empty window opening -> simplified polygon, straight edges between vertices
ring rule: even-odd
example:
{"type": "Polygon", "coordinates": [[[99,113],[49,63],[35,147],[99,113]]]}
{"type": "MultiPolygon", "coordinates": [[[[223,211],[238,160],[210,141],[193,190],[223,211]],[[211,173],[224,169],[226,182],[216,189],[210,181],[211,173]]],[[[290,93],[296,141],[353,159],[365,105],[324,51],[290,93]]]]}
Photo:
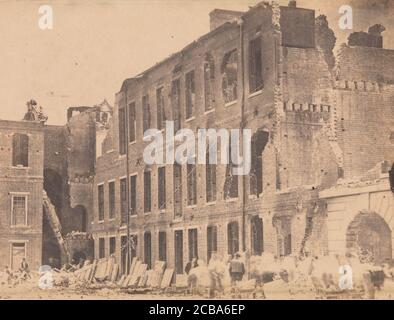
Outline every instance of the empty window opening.
{"type": "Polygon", "coordinates": [[[206,59],[204,66],[204,79],[205,101],[205,111],[213,110],[212,109],[216,107],[215,106],[215,86],[214,88],[215,80],[215,67],[213,57],[209,54],[207,54],[206,59]]]}
{"type": "Polygon", "coordinates": [[[237,100],[237,87],[238,65],[238,56],[237,49],[235,49],[230,52],[226,53],[223,59],[222,68],[221,67],[222,75],[222,90],[224,101],[225,103],[229,103],[237,100]]]}
{"type": "Polygon", "coordinates": [[[165,167],[161,167],[159,168],[158,169],[158,203],[159,211],[162,210],[164,210],[166,207],[166,180],[165,167]]]}
{"type": "Polygon", "coordinates": [[[162,130],[165,126],[166,117],[165,112],[165,101],[163,92],[163,88],[161,87],[156,90],[157,115],[157,128],[158,130],[162,130]]]}
{"type": "Polygon", "coordinates": [[[190,119],[194,116],[195,100],[195,80],[194,71],[192,71],[188,73],[187,72],[185,81],[186,89],[186,119],[190,119]]]}
{"type": "Polygon", "coordinates": [[[238,222],[232,222],[230,223],[229,223],[227,228],[228,246],[228,254],[230,254],[232,255],[238,252],[239,250],[239,229],[238,222]]]}
{"type": "Polygon", "coordinates": [[[110,181],[108,185],[109,199],[109,218],[112,219],[115,217],[116,208],[115,195],[116,192],[115,187],[115,183],[113,180],[111,183],[110,181]]]}
{"type": "Polygon", "coordinates": [[[276,217],[278,218],[274,218],[274,225],[276,229],[277,239],[277,252],[279,257],[287,256],[291,254],[292,252],[292,246],[291,223],[291,218],[289,217],[276,217]]]}
{"type": "Polygon", "coordinates": [[[249,42],[249,89],[251,93],[261,90],[263,88],[262,69],[262,55],[261,40],[261,36],[249,42]]]}
{"type": "Polygon", "coordinates": [[[260,255],[262,254],[264,250],[263,235],[263,223],[262,219],[257,216],[254,216],[251,220],[251,241],[252,255],[260,255]]]}
{"type": "Polygon", "coordinates": [[[25,196],[21,196],[17,195],[19,196],[13,196],[12,199],[12,214],[11,225],[14,226],[22,226],[27,225],[27,197],[25,196]]]}
{"type": "Polygon", "coordinates": [[[176,230],[174,233],[175,261],[175,268],[176,274],[183,274],[184,270],[183,269],[183,231],[181,230],[176,230]]]}
{"type": "Polygon", "coordinates": [[[198,236],[197,229],[190,229],[188,230],[189,252],[189,261],[192,261],[192,259],[197,258],[198,258],[198,236]]]}
{"type": "Polygon", "coordinates": [[[172,81],[171,94],[171,104],[173,112],[174,130],[176,133],[181,127],[181,123],[180,106],[181,108],[180,99],[180,81],[179,79],[172,81]]]}
{"type": "Polygon", "coordinates": [[[159,231],[159,260],[162,261],[167,261],[167,248],[166,233],[165,231],[161,231],[160,233],[159,231]]]}
{"type": "Polygon", "coordinates": [[[230,199],[237,198],[238,196],[238,177],[237,175],[233,175],[233,169],[235,165],[233,164],[231,157],[232,150],[231,149],[232,142],[231,141],[231,135],[228,147],[228,154],[229,160],[231,159],[226,167],[226,177],[224,187],[224,199],[230,199]]]}
{"type": "Polygon", "coordinates": [[[129,142],[134,142],[136,139],[136,111],[135,104],[134,102],[129,104],[129,111],[128,115],[129,119],[129,142]]]}
{"type": "Polygon", "coordinates": [[[126,115],[125,108],[119,108],[119,153],[122,155],[126,154],[126,115]]]}
{"type": "Polygon", "coordinates": [[[268,141],[269,133],[264,131],[259,131],[253,135],[251,145],[251,161],[250,184],[250,194],[258,196],[263,192],[263,176],[262,155],[268,141]]]}
{"type": "Polygon", "coordinates": [[[137,203],[136,205],[137,197],[137,176],[135,175],[131,176],[130,177],[130,210],[131,210],[130,214],[132,215],[136,215],[137,213],[137,203]]]}
{"type": "Polygon", "coordinates": [[[18,133],[13,135],[13,156],[12,161],[14,162],[11,164],[15,167],[21,166],[22,167],[28,167],[29,147],[29,139],[28,135],[24,134],[18,134],[18,133]]]}
{"type": "Polygon", "coordinates": [[[127,183],[126,178],[124,178],[120,180],[120,199],[121,223],[123,224],[127,223],[127,183]]]}
{"type": "Polygon", "coordinates": [[[134,257],[136,257],[137,253],[138,237],[135,235],[131,235],[130,238],[129,246],[130,252],[130,258],[128,261],[127,256],[127,251],[128,247],[127,245],[128,241],[127,240],[127,236],[121,236],[121,273],[126,275],[127,269],[128,271],[130,267],[130,263],[134,257]]]}
{"type": "Polygon", "coordinates": [[[99,213],[98,219],[99,221],[103,221],[104,219],[104,185],[99,185],[98,188],[98,215],[99,213]]]}
{"type": "Polygon", "coordinates": [[[212,254],[217,252],[217,226],[208,226],[207,229],[207,261],[209,262],[212,256],[212,254]]]}
{"type": "Polygon", "coordinates": [[[99,259],[105,258],[105,239],[103,238],[99,238],[99,259]]]}
{"type": "Polygon", "coordinates": [[[151,232],[148,231],[144,233],[144,263],[147,264],[147,268],[150,269],[151,269],[152,265],[152,257],[151,238],[151,232]]]}
{"type": "Polygon", "coordinates": [[[149,129],[150,129],[151,126],[150,111],[149,96],[148,95],[144,95],[142,99],[143,120],[143,132],[144,132],[149,129]]]}
{"type": "Polygon", "coordinates": [[[216,164],[210,164],[209,161],[209,153],[207,150],[206,157],[206,200],[208,203],[216,201],[216,164]]]}
{"type": "Polygon", "coordinates": [[[144,174],[144,213],[148,213],[151,212],[151,171],[145,171],[144,174]]]}
{"type": "Polygon", "coordinates": [[[173,179],[174,199],[174,216],[177,217],[181,217],[182,215],[182,166],[176,163],[173,166],[173,179]]]}
{"type": "Polygon", "coordinates": [[[116,238],[114,237],[110,237],[109,240],[109,253],[110,255],[114,255],[116,252],[116,238]]]}
{"type": "Polygon", "coordinates": [[[196,165],[192,164],[187,164],[187,184],[188,190],[187,188],[188,194],[188,204],[189,206],[196,205],[197,201],[197,190],[196,171],[196,165]]]}

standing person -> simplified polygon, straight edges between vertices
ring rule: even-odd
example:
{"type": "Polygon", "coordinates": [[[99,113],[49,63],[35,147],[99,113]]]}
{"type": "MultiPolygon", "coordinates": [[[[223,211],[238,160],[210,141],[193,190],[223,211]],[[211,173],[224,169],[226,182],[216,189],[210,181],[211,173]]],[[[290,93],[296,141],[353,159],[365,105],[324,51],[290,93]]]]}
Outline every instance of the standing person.
{"type": "Polygon", "coordinates": [[[29,268],[29,266],[25,258],[23,258],[21,264],[21,270],[24,277],[25,278],[31,278],[29,268]]]}
{"type": "Polygon", "coordinates": [[[238,253],[236,253],[230,263],[230,270],[229,270],[231,278],[232,284],[233,286],[236,282],[237,281],[241,281],[245,272],[245,267],[244,263],[240,258],[240,254],[238,253]]]}

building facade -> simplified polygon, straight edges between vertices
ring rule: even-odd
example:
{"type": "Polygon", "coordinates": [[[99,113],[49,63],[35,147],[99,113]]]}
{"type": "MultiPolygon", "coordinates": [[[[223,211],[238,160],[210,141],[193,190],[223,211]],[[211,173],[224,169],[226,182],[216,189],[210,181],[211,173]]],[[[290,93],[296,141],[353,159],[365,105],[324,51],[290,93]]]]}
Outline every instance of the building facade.
{"type": "Polygon", "coordinates": [[[394,158],[393,85],[394,52],[378,46],[372,47],[342,45],[338,58],[333,55],[335,38],[323,15],[316,18],[313,10],[261,3],[244,13],[216,9],[210,14],[212,31],[136,77],[125,80],[116,98],[114,113],[105,135],[100,135],[100,154],[97,154],[93,187],[93,218],[90,225],[95,243],[95,258],[102,258],[114,254],[121,263],[122,271],[126,272],[128,233],[129,228],[132,256],[139,256],[150,268],[156,260],[166,261],[180,275],[188,261],[195,257],[208,261],[214,251],[223,256],[246,250],[255,256],[268,251],[279,257],[301,253],[328,254],[331,250],[326,196],[318,196],[322,190],[332,188],[340,181],[362,175],[381,161],[392,162],[394,158]],[[194,164],[145,165],[142,152],[150,142],[143,139],[144,132],[153,127],[166,134],[166,120],[173,121],[175,129],[186,128],[196,133],[198,129],[252,129],[251,173],[240,177],[230,173],[231,165],[206,165],[194,164]]]}
{"type": "Polygon", "coordinates": [[[43,213],[42,209],[44,148],[44,126],[41,122],[19,121],[10,121],[0,120],[0,147],[1,151],[0,162],[0,268],[3,269],[7,266],[13,269],[19,269],[24,257],[32,268],[37,269],[41,265],[42,249],[42,229],[43,213]]]}

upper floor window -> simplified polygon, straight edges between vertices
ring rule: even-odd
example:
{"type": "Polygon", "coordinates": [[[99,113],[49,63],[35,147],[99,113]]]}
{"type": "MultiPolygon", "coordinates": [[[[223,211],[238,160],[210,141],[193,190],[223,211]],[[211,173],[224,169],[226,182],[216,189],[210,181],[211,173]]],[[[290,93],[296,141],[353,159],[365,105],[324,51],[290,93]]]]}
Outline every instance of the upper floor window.
{"type": "Polygon", "coordinates": [[[116,182],[112,181],[108,183],[109,201],[109,218],[112,219],[115,217],[116,208],[115,199],[116,190],[115,187],[115,183],[116,182]]]}
{"type": "Polygon", "coordinates": [[[144,174],[144,212],[147,213],[151,212],[151,172],[149,171],[145,171],[144,174]]]}
{"type": "Polygon", "coordinates": [[[237,100],[237,85],[238,65],[238,61],[237,63],[238,58],[237,49],[235,49],[225,54],[222,65],[221,69],[222,73],[222,89],[224,101],[226,104],[237,100]]]}
{"type": "Polygon", "coordinates": [[[158,130],[162,130],[165,126],[166,117],[165,114],[165,101],[162,87],[161,87],[156,90],[157,115],[157,128],[158,130]]]}
{"type": "Polygon", "coordinates": [[[195,100],[195,76],[194,71],[192,71],[188,73],[187,72],[185,81],[186,80],[185,84],[186,86],[186,119],[190,119],[194,116],[195,100]]]}
{"type": "Polygon", "coordinates": [[[176,133],[180,129],[181,125],[180,110],[180,81],[181,80],[177,79],[173,81],[172,80],[171,97],[171,105],[173,112],[174,129],[176,133]]]}
{"type": "Polygon", "coordinates": [[[205,101],[205,111],[209,111],[215,107],[215,90],[214,86],[215,78],[215,68],[213,58],[210,54],[207,54],[206,60],[204,66],[204,79],[205,101]]]}
{"type": "Polygon", "coordinates": [[[128,115],[129,119],[129,142],[134,142],[136,139],[136,114],[135,103],[133,102],[129,104],[129,111],[128,115]]]}
{"type": "Polygon", "coordinates": [[[150,117],[150,110],[149,97],[150,96],[146,95],[142,97],[142,102],[143,120],[143,132],[144,132],[149,129],[150,129],[151,124],[150,117]]]}
{"type": "Polygon", "coordinates": [[[125,108],[120,108],[119,111],[119,153],[122,155],[126,154],[126,115],[125,108]]]}
{"type": "Polygon", "coordinates": [[[12,227],[13,226],[23,226],[27,225],[27,196],[23,195],[13,195],[12,198],[11,222],[12,227]]]}
{"type": "Polygon", "coordinates": [[[17,133],[13,135],[13,152],[12,165],[15,167],[20,166],[24,167],[28,167],[29,147],[29,139],[28,135],[17,133]]]}
{"type": "Polygon", "coordinates": [[[98,219],[99,221],[103,221],[104,219],[104,185],[99,185],[98,188],[98,219]]]}
{"type": "Polygon", "coordinates": [[[262,59],[261,38],[259,37],[249,42],[249,87],[250,93],[257,92],[263,88],[262,69],[262,59]]]}
{"type": "Polygon", "coordinates": [[[197,201],[197,184],[196,165],[194,164],[187,164],[187,185],[188,201],[188,205],[191,206],[196,205],[197,201]]]}
{"type": "Polygon", "coordinates": [[[131,212],[129,213],[132,215],[136,215],[137,213],[137,176],[135,175],[131,176],[130,177],[130,208],[131,212]]]}

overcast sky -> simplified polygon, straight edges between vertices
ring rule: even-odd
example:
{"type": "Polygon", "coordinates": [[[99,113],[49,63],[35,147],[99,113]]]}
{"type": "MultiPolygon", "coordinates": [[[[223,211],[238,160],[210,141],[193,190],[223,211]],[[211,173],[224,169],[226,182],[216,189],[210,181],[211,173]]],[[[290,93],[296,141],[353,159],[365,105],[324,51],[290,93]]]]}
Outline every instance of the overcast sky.
{"type": "MultiPolygon", "coordinates": [[[[105,97],[112,105],[115,93],[119,91],[122,81],[141,72],[209,31],[209,12],[216,8],[236,10],[246,10],[260,1],[240,0],[129,0],[93,1],[89,0],[71,1],[0,1],[0,119],[19,120],[23,117],[26,107],[25,102],[33,97],[44,109],[49,117],[48,124],[64,124],[66,120],[66,109],[71,106],[90,105],[99,104],[105,97]],[[38,25],[38,7],[43,4],[52,4],[54,15],[54,23],[53,30],[39,30],[38,25]]],[[[338,30],[339,8],[342,4],[351,4],[354,8],[354,31],[364,30],[376,23],[383,23],[387,29],[385,34],[385,48],[394,48],[393,32],[394,0],[299,0],[297,6],[316,9],[316,15],[323,14],[327,15],[340,43],[345,42],[349,32],[338,30]]],[[[288,4],[285,0],[280,4],[288,4]]]]}

